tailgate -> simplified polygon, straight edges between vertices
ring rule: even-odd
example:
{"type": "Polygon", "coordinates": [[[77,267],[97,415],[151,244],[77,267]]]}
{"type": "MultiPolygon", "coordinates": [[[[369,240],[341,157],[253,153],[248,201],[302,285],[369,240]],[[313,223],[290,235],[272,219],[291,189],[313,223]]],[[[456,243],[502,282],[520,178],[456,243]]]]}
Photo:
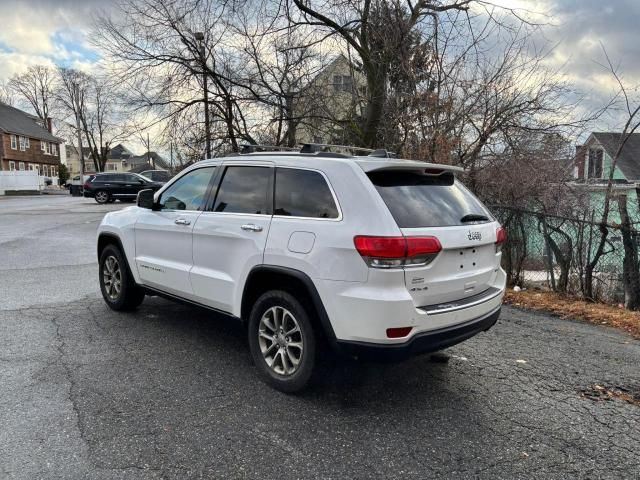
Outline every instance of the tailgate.
{"type": "Polygon", "coordinates": [[[495,222],[465,226],[429,228],[407,228],[401,229],[405,236],[436,236],[442,245],[442,250],[432,262],[423,266],[405,267],[405,284],[417,307],[460,299],[478,294],[490,288],[494,283],[500,264],[500,255],[496,253],[496,230],[499,225],[495,222]]]}
{"type": "Polygon", "coordinates": [[[384,201],[401,231],[405,237],[436,237],[441,245],[441,251],[432,259],[428,259],[420,265],[405,265],[405,284],[417,307],[461,299],[481,293],[492,286],[500,267],[500,256],[495,246],[499,226],[484,205],[447,170],[421,169],[398,169],[369,171],[367,175],[384,201]]]}

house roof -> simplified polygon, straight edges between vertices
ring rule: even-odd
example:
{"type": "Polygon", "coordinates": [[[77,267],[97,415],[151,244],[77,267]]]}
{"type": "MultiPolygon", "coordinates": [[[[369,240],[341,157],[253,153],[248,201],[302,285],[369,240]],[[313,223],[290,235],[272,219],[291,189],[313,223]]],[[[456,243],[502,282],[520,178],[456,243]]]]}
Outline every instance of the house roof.
{"type": "MultiPolygon", "coordinates": [[[[168,169],[169,166],[165,159],[156,152],[150,150],[147,157],[147,153],[137,156],[133,156],[126,160],[131,167],[131,171],[135,168],[141,165],[150,163],[155,164],[155,168],[164,169],[168,169]],[[149,158],[153,161],[148,163],[149,158]]],[[[147,171],[150,168],[146,168],[147,171]]]]}
{"type": "MultiPolygon", "coordinates": [[[[618,159],[617,166],[622,172],[627,180],[640,180],[640,133],[632,133],[626,142],[618,159]]],[[[623,133],[609,132],[593,132],[592,135],[602,146],[611,158],[615,156],[623,133]]]]}
{"type": "Polygon", "coordinates": [[[48,141],[58,143],[62,142],[61,138],[56,137],[37,123],[34,116],[18,109],[0,102],[0,129],[6,133],[14,134],[48,141]]]}

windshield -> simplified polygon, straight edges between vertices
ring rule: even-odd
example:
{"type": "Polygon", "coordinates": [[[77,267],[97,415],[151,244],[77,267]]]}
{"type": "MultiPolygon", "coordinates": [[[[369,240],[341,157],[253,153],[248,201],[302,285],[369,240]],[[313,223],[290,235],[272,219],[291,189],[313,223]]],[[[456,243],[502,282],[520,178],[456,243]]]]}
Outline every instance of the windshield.
{"type": "Polygon", "coordinates": [[[450,173],[446,173],[435,176],[416,171],[387,171],[371,171],[368,176],[386,204],[400,228],[434,227],[463,225],[493,221],[492,216],[479,200],[450,173]]]}

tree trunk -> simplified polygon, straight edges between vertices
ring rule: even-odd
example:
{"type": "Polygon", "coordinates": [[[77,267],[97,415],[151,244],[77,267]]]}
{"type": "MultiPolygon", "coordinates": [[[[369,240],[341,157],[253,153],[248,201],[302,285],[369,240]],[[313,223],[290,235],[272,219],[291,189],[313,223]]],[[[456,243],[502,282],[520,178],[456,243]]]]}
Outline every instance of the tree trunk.
{"type": "Polygon", "coordinates": [[[383,114],[386,97],[386,81],[385,74],[381,71],[382,69],[369,67],[365,69],[366,73],[368,93],[368,97],[366,117],[362,139],[363,147],[374,148],[377,146],[378,132],[381,120],[383,114]]]}
{"type": "Polygon", "coordinates": [[[638,254],[636,242],[633,233],[627,207],[627,195],[620,195],[618,198],[618,203],[621,222],[621,230],[623,241],[624,250],[623,271],[624,294],[625,298],[624,302],[627,309],[632,310],[636,310],[640,309],[640,274],[638,260],[638,254]]]}

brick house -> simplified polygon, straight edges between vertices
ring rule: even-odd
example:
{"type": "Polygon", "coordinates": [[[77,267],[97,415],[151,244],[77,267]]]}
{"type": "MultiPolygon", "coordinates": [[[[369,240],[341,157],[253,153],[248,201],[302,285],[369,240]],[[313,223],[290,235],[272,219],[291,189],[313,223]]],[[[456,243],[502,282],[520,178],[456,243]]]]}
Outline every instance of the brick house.
{"type": "Polygon", "coordinates": [[[25,170],[37,170],[41,176],[57,177],[60,164],[60,148],[63,140],[52,135],[50,118],[46,123],[46,129],[41,119],[16,108],[0,103],[0,170],[4,171],[25,170]]]}

